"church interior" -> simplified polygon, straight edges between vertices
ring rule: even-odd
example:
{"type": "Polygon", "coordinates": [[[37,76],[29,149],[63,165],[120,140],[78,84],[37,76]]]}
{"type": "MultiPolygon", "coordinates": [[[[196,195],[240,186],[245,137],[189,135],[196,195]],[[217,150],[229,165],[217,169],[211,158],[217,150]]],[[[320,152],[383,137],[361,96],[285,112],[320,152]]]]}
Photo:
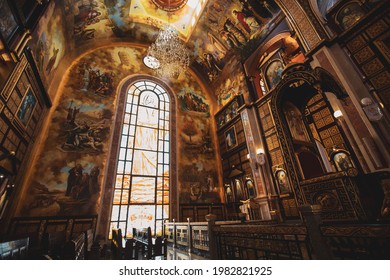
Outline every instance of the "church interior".
{"type": "Polygon", "coordinates": [[[0,0],[0,259],[240,259],[390,259],[390,77],[388,64],[390,60],[389,1],[367,0],[0,0]]]}

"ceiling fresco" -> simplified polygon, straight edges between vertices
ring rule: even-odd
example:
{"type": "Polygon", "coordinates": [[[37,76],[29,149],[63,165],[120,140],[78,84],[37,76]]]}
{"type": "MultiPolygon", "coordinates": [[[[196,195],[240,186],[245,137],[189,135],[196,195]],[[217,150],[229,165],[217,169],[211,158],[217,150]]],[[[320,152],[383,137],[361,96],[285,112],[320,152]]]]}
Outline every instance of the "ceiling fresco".
{"type": "MultiPolygon", "coordinates": [[[[168,23],[176,29],[184,40],[188,40],[195,27],[200,15],[207,0],[200,0],[176,1],[179,5],[176,10],[170,11],[162,10],[166,7],[169,7],[169,1],[163,0],[155,0],[151,1],[139,0],[133,0],[130,7],[129,14],[129,19],[134,22],[142,23],[160,27],[168,23]],[[160,6],[164,4],[167,6],[160,6]]],[[[172,3],[176,3],[173,0],[172,3]]]]}
{"type": "MultiPolygon", "coordinates": [[[[283,15],[277,4],[272,0],[173,0],[170,7],[170,0],[56,0],[51,2],[46,14],[40,22],[38,32],[35,32],[32,44],[37,63],[44,80],[50,82],[54,72],[49,69],[55,69],[60,63],[61,58],[72,52],[80,53],[98,47],[109,42],[124,41],[147,46],[154,42],[160,27],[168,22],[178,30],[181,38],[191,52],[191,67],[202,79],[205,84],[211,85],[214,92],[224,81],[226,65],[238,60],[245,61],[261,44],[283,19],[283,15]]],[[[220,94],[216,93],[217,99],[220,94]]]]}

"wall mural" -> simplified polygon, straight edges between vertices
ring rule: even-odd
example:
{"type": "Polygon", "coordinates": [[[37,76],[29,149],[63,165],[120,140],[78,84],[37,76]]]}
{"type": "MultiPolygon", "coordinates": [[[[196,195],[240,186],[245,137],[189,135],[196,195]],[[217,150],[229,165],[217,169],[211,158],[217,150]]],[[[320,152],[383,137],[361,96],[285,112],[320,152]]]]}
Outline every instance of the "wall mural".
{"type": "Polygon", "coordinates": [[[60,61],[68,51],[70,47],[69,42],[69,38],[66,28],[63,24],[65,16],[63,7],[54,1],[51,1],[45,13],[42,17],[33,35],[32,44],[31,44],[37,67],[41,75],[42,80],[46,86],[48,85],[50,80],[54,77],[55,71],[60,63],[60,61]]]}
{"type": "Polygon", "coordinates": [[[279,14],[280,10],[276,3],[272,0],[265,1],[247,0],[223,0],[221,1],[209,1],[198,23],[202,28],[197,28],[192,35],[190,43],[194,49],[196,65],[194,66],[201,72],[207,73],[207,77],[210,82],[215,81],[220,75],[221,70],[228,62],[231,57],[234,53],[239,54],[243,60],[257,48],[260,42],[269,32],[274,25],[273,19],[279,14]]]}
{"type": "MultiPolygon", "coordinates": [[[[132,73],[140,73],[153,74],[142,64],[143,49],[121,46],[98,49],[82,58],[71,68],[60,96],[59,102],[55,108],[43,148],[34,167],[33,174],[29,180],[27,193],[22,202],[21,216],[85,215],[98,213],[98,207],[102,191],[102,185],[112,126],[114,120],[116,89],[121,80],[132,73]]],[[[178,118],[179,128],[178,135],[182,135],[178,140],[178,145],[180,180],[182,182],[180,203],[193,202],[219,201],[217,190],[217,176],[214,145],[212,139],[210,119],[210,101],[192,76],[181,75],[181,79],[170,84],[178,96],[178,118]],[[208,188],[201,191],[194,185],[208,188]]]]}
{"type": "Polygon", "coordinates": [[[212,139],[212,131],[209,106],[206,97],[199,88],[199,86],[190,81],[178,94],[178,99],[180,104],[179,109],[182,113],[178,121],[179,135],[180,135],[179,148],[180,161],[179,166],[180,203],[216,203],[220,202],[218,184],[218,179],[216,171],[215,150],[212,139]]]}
{"type": "Polygon", "coordinates": [[[214,91],[220,107],[224,106],[226,104],[237,95],[243,94],[245,102],[249,102],[249,93],[244,72],[241,65],[239,61],[233,58],[227,66],[226,66],[221,74],[221,78],[219,82],[214,84],[214,91]]]}
{"type": "MultiPolygon", "coordinates": [[[[48,86],[62,58],[66,54],[88,45],[88,49],[101,46],[102,40],[124,38],[133,42],[144,43],[152,43],[161,25],[168,21],[168,16],[166,12],[158,9],[152,1],[108,0],[58,0],[52,1],[34,36],[32,44],[35,58],[43,78],[48,86]],[[62,26],[60,22],[67,22],[62,26]]],[[[273,0],[230,0],[214,1],[210,0],[206,3],[190,1],[181,9],[170,13],[170,22],[179,32],[184,40],[188,40],[188,47],[192,50],[193,56],[192,65],[202,77],[204,81],[212,85],[213,89],[221,92],[217,93],[217,97],[221,98],[220,104],[227,102],[232,92],[228,89],[218,89],[225,81],[224,68],[232,63],[232,57],[237,56],[242,60],[252,53],[275,25],[275,20],[281,11],[273,0]],[[192,23],[197,21],[196,26],[202,27],[193,30],[192,23]]]]}

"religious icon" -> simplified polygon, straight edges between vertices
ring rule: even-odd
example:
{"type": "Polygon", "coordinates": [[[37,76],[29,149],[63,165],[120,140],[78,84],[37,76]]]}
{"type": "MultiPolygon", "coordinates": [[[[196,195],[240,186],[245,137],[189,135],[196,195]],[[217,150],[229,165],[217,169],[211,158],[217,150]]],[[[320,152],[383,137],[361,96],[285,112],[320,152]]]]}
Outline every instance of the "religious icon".
{"type": "Polygon", "coordinates": [[[364,12],[360,6],[356,3],[351,3],[342,8],[337,17],[339,22],[340,22],[341,27],[345,30],[352,26],[357,22],[364,16],[364,12]]]}
{"type": "Polygon", "coordinates": [[[349,169],[354,168],[354,167],[351,160],[349,156],[346,152],[340,151],[341,152],[336,152],[333,156],[333,158],[337,171],[343,171],[348,172],[349,169]]]}
{"type": "Polygon", "coordinates": [[[282,169],[278,169],[275,173],[276,181],[279,189],[279,193],[280,195],[290,193],[291,191],[290,183],[289,182],[286,171],[282,169]]]}
{"type": "Polygon", "coordinates": [[[245,182],[245,186],[247,190],[249,198],[251,198],[255,197],[255,189],[253,181],[251,178],[247,177],[246,181],[245,182]]]}
{"type": "Polygon", "coordinates": [[[225,189],[226,200],[229,204],[229,202],[233,202],[233,194],[232,189],[230,184],[226,184],[224,185],[225,189]]]}
{"type": "Polygon", "coordinates": [[[234,187],[235,185],[237,199],[243,199],[245,198],[243,189],[241,180],[237,179],[235,179],[234,182],[234,187]]]}
{"type": "Polygon", "coordinates": [[[278,84],[282,77],[282,73],[284,68],[282,61],[278,60],[273,60],[275,61],[271,62],[267,68],[266,73],[266,77],[268,85],[270,89],[277,85],[278,84]]]}
{"type": "Polygon", "coordinates": [[[237,142],[235,130],[234,126],[232,127],[226,131],[225,135],[226,145],[228,150],[236,146],[237,144],[237,142]]]}
{"type": "Polygon", "coordinates": [[[30,87],[28,89],[20,106],[18,110],[17,115],[18,118],[25,127],[28,123],[32,114],[37,101],[30,87]]]}
{"type": "Polygon", "coordinates": [[[307,142],[309,141],[305,125],[303,121],[302,115],[298,108],[290,102],[286,102],[283,107],[284,114],[285,114],[288,125],[291,135],[294,140],[304,141],[307,142]]]}

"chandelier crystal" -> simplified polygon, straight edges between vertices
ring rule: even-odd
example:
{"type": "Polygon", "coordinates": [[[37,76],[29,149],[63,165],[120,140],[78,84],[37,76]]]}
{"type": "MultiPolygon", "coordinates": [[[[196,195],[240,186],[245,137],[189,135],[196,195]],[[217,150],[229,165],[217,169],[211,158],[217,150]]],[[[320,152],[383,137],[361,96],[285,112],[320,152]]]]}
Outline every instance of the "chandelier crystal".
{"type": "Polygon", "coordinates": [[[161,29],[159,33],[155,42],[150,46],[148,50],[147,57],[155,59],[159,62],[159,66],[154,69],[157,75],[161,77],[167,77],[172,78],[177,77],[180,73],[184,72],[189,65],[190,57],[188,49],[184,46],[179,38],[177,31],[168,24],[161,29]]]}

